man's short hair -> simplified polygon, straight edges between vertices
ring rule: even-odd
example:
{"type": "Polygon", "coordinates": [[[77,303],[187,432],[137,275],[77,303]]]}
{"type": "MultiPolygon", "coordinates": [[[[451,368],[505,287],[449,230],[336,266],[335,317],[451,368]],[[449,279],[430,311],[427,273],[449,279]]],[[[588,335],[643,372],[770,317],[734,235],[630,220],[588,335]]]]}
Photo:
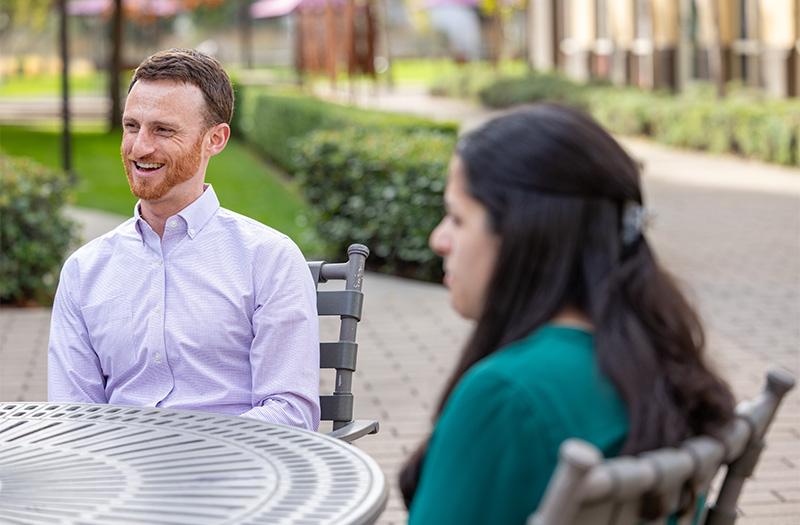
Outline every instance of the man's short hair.
{"type": "Polygon", "coordinates": [[[191,49],[170,49],[158,52],[145,59],[137,68],[129,85],[128,93],[138,80],[170,80],[195,85],[202,91],[206,104],[205,119],[208,126],[224,123],[230,124],[233,112],[234,100],[233,90],[230,79],[218,61],[212,57],[191,49]]]}

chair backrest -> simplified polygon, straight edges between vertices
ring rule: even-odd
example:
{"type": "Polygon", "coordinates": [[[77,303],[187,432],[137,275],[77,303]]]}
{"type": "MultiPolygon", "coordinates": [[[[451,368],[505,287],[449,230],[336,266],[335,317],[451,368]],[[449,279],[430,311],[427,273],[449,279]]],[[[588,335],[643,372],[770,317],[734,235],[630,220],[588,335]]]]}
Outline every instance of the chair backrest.
{"type": "Polygon", "coordinates": [[[358,345],[356,341],[357,323],[361,320],[363,301],[362,285],[366,260],[370,251],[365,245],[355,244],[348,247],[348,261],[341,263],[327,263],[323,261],[309,261],[308,265],[316,286],[331,280],[345,280],[343,290],[317,290],[317,307],[319,316],[340,316],[339,339],[333,342],[320,342],[320,368],[325,369],[336,369],[335,388],[332,394],[320,396],[321,420],[332,421],[334,431],[331,435],[350,441],[366,433],[376,433],[378,427],[377,422],[371,422],[371,427],[354,436],[352,432],[354,424],[353,412],[352,376],[356,368],[358,345]]]}
{"type": "Polygon", "coordinates": [[[746,479],[752,474],[764,445],[764,437],[783,397],[795,385],[792,376],[782,371],[770,371],[767,376],[767,383],[761,394],[751,401],[740,403],[737,407],[737,417],[724,429],[720,440],[705,436],[688,439],[681,447],[660,449],[634,457],[626,456],[603,461],[600,451],[588,443],[575,439],[565,441],[561,446],[559,462],[538,509],[528,520],[528,525],[584,525],[593,524],[616,525],[637,525],[642,523],[641,512],[645,505],[658,509],[657,516],[647,524],[668,524],[677,514],[680,525],[695,523],[694,505],[686,497],[688,487],[696,494],[708,494],[712,480],[722,465],[727,465],[726,475],[714,506],[705,510],[698,522],[708,525],[731,525],[736,519],[736,502],[746,479]]]}

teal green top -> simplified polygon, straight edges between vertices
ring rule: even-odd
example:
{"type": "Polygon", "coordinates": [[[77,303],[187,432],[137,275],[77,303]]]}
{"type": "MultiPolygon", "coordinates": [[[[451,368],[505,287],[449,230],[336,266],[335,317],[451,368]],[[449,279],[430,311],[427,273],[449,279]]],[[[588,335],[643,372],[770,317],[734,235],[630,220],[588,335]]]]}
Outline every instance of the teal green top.
{"type": "Polygon", "coordinates": [[[410,509],[409,524],[522,524],[537,507],[557,462],[559,445],[567,438],[576,437],[594,444],[607,456],[617,455],[622,446],[628,431],[627,413],[622,400],[612,383],[601,373],[595,357],[592,334],[579,329],[547,324],[528,337],[483,359],[468,371],[451,394],[432,435],[418,487],[410,509]]]}

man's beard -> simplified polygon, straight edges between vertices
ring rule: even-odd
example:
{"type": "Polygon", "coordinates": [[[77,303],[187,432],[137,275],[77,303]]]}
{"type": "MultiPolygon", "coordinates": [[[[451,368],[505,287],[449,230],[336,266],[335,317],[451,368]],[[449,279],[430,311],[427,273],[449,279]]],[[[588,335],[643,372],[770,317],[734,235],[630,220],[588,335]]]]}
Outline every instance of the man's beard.
{"type": "MultiPolygon", "coordinates": [[[[160,179],[139,177],[135,180],[131,171],[130,161],[122,151],[123,164],[131,191],[135,196],[143,200],[149,201],[161,199],[173,187],[190,179],[198,172],[202,155],[202,143],[203,137],[201,136],[190,150],[176,160],[173,166],[164,165],[165,172],[160,179]]],[[[155,159],[147,158],[138,159],[139,163],[155,162],[155,159]]]]}

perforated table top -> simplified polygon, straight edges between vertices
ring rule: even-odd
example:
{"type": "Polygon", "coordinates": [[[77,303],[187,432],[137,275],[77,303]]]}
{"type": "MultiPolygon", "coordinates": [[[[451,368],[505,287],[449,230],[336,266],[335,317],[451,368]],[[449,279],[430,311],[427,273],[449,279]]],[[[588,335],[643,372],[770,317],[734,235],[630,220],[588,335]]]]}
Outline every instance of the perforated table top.
{"type": "Polygon", "coordinates": [[[316,433],[247,419],[197,412],[105,405],[28,403],[0,403],[0,524],[39,524],[43,523],[191,525],[210,524],[372,523],[385,507],[387,494],[385,479],[375,461],[350,444],[316,433]]]}

